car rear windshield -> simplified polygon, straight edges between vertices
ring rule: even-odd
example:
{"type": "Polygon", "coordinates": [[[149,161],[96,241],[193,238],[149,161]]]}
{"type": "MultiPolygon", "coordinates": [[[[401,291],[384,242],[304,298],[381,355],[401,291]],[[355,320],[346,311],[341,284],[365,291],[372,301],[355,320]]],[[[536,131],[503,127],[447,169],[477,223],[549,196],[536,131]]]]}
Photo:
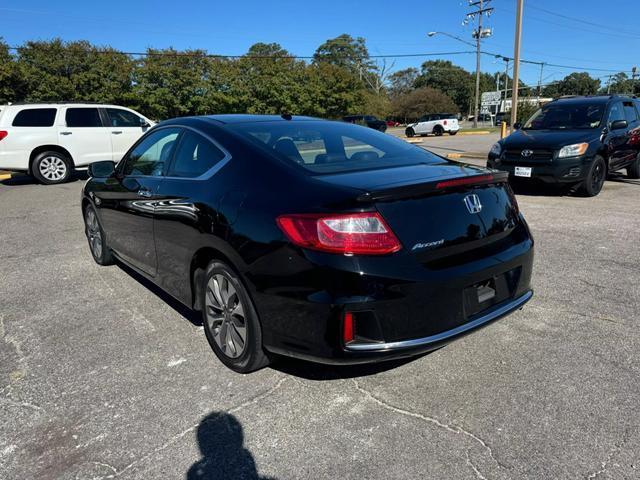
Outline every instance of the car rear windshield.
{"type": "Polygon", "coordinates": [[[56,108],[35,108],[31,109],[25,109],[18,112],[13,121],[11,126],[20,127],[48,127],[53,126],[57,110],[56,108]]]}
{"type": "Polygon", "coordinates": [[[591,129],[598,128],[601,124],[606,104],[602,103],[585,102],[581,103],[549,104],[543,107],[536,112],[526,123],[523,128],[527,130],[566,129],[591,129]]]}
{"type": "Polygon", "coordinates": [[[292,162],[315,174],[328,174],[420,164],[440,163],[443,159],[393,136],[381,133],[372,129],[341,122],[321,121],[297,121],[292,122],[267,122],[236,124],[229,125],[230,129],[240,134],[251,141],[273,152],[285,161],[292,162]]]}

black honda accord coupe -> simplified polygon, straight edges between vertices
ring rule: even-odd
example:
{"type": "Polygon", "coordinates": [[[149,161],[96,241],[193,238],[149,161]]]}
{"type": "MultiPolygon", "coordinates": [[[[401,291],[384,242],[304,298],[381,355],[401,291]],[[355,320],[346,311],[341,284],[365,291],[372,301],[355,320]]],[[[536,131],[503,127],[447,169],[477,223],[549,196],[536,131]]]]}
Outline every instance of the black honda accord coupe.
{"type": "Polygon", "coordinates": [[[202,312],[205,335],[218,358],[233,371],[248,372],[266,365],[275,353],[325,363],[361,363],[409,356],[432,350],[522,307],[532,296],[533,241],[504,173],[452,162],[393,137],[358,125],[293,116],[217,115],[166,120],[147,132],[117,165],[109,161],[92,163],[81,201],[90,250],[97,263],[105,266],[117,260],[135,269],[188,307],[202,312]]]}

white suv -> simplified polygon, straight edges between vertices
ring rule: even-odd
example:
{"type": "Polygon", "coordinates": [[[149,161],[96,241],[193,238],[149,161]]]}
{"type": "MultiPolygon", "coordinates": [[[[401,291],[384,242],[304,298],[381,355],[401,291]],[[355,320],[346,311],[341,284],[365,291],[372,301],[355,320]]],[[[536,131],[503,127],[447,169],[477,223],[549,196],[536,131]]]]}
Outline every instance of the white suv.
{"type": "Polygon", "coordinates": [[[412,137],[416,135],[422,135],[433,134],[437,136],[442,136],[445,132],[451,135],[456,135],[460,127],[456,116],[452,114],[429,114],[422,117],[416,122],[408,125],[405,131],[406,137],[412,137]]]}
{"type": "Polygon", "coordinates": [[[128,108],[112,105],[73,103],[16,104],[0,106],[0,170],[28,172],[44,184],[62,183],[67,180],[75,168],[84,167],[93,162],[103,160],[119,161],[128,150],[154,123],[145,117],[128,108]]]}

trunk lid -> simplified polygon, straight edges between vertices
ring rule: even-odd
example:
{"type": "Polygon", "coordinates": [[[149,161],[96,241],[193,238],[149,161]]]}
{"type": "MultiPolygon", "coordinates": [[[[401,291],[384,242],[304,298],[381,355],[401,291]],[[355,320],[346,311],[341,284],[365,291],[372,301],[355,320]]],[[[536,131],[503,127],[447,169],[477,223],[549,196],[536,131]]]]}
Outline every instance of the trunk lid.
{"type": "Polygon", "coordinates": [[[506,175],[481,168],[450,162],[441,164],[413,166],[327,176],[321,179],[337,185],[355,187],[362,191],[358,199],[363,206],[372,205],[380,212],[402,244],[405,254],[415,255],[416,259],[432,269],[446,268],[470,261],[479,255],[486,256],[494,254],[521,240],[519,233],[524,234],[517,204],[507,181],[506,175]]]}

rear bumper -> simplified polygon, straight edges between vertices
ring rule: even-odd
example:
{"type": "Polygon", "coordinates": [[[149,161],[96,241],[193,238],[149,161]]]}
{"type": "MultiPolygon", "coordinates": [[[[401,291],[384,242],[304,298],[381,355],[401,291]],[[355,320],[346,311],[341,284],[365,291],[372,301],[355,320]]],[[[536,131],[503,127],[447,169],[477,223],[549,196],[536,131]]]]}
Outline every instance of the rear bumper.
{"type": "Polygon", "coordinates": [[[586,156],[559,160],[555,160],[543,163],[504,161],[498,158],[490,156],[487,163],[487,167],[509,173],[510,179],[520,180],[525,181],[533,179],[548,183],[577,183],[583,181],[588,174],[589,168],[594,158],[593,156],[586,156]],[[528,167],[532,168],[532,175],[530,178],[526,177],[515,177],[515,166],[528,167]]]}
{"type": "Polygon", "coordinates": [[[529,238],[501,252],[466,264],[435,270],[417,264],[415,269],[393,257],[378,258],[375,266],[366,259],[335,257],[332,265],[319,266],[321,254],[308,255],[315,265],[305,264],[310,269],[300,272],[284,272],[277,278],[265,278],[249,273],[252,292],[263,330],[263,345],[269,352],[327,364],[354,364],[376,362],[418,355],[438,348],[497,320],[522,307],[533,295],[530,284],[533,260],[533,241],[529,238]],[[469,304],[466,292],[477,283],[502,276],[509,277],[508,293],[483,307],[469,304]],[[342,335],[344,314],[347,310],[355,316],[356,341],[344,344],[342,335]],[[393,278],[382,276],[388,265],[395,269],[393,278]],[[347,267],[350,263],[356,270],[347,267]]]}
{"type": "Polygon", "coordinates": [[[514,299],[507,300],[491,308],[487,311],[471,318],[468,322],[450,330],[426,337],[401,341],[384,343],[363,343],[345,346],[347,351],[368,352],[384,352],[397,351],[409,349],[423,349],[430,350],[472,331],[478,329],[523,307],[533,296],[533,291],[529,290],[524,294],[514,299]]]}

